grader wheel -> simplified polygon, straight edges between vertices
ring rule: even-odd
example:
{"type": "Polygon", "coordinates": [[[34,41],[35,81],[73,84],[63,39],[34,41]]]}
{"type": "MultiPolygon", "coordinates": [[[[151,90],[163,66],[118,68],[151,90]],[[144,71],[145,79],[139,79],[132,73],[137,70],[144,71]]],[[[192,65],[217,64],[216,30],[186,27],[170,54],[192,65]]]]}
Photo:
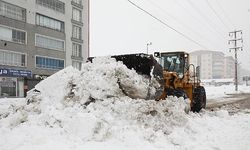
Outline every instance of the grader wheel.
{"type": "Polygon", "coordinates": [[[176,89],[168,88],[166,90],[166,95],[169,96],[176,96],[177,98],[182,97],[185,99],[189,98],[188,97],[186,93],[183,89],[179,88],[176,89]]]}
{"type": "Polygon", "coordinates": [[[193,101],[191,109],[194,112],[199,112],[201,109],[206,107],[206,95],[205,88],[203,86],[199,86],[194,89],[193,97],[193,101]]]}

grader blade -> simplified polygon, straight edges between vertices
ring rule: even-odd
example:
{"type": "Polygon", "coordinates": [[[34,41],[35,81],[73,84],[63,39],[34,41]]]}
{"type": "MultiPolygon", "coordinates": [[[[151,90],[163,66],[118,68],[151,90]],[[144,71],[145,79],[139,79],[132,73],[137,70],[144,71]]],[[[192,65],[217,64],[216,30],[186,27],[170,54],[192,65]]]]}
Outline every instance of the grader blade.
{"type": "Polygon", "coordinates": [[[150,80],[147,89],[144,89],[145,92],[140,92],[142,91],[141,87],[137,87],[130,84],[129,83],[128,81],[124,81],[121,79],[118,83],[123,92],[123,93],[132,98],[137,99],[135,98],[148,99],[155,99],[159,97],[162,94],[163,90],[163,72],[162,68],[157,62],[152,55],[150,55],[141,53],[139,54],[132,54],[122,55],[110,56],[118,61],[122,61],[124,65],[126,65],[129,69],[133,69],[139,74],[150,80]]]}
{"type": "MultiPolygon", "coordinates": [[[[117,81],[118,84],[123,93],[129,97],[135,99],[156,99],[161,96],[164,88],[163,71],[161,65],[156,61],[152,55],[145,54],[141,53],[137,54],[133,54],[119,55],[111,56],[111,57],[116,59],[116,61],[120,61],[125,65],[126,65],[128,69],[132,69],[136,71],[139,75],[141,75],[146,79],[147,79],[149,83],[147,87],[133,85],[132,79],[124,79],[122,78],[117,81]]],[[[91,63],[94,58],[95,57],[91,57],[87,59],[91,63]]]]}

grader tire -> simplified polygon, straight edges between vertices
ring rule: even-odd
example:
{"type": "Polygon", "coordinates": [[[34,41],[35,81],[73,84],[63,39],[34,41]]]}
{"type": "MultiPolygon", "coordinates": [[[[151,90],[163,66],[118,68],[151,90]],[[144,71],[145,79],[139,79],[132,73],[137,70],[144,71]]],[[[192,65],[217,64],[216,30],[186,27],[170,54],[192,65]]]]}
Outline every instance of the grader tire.
{"type": "Polygon", "coordinates": [[[185,99],[189,98],[188,97],[186,93],[183,89],[179,88],[175,89],[169,88],[166,90],[166,95],[169,96],[176,96],[178,98],[183,97],[185,99]]]}
{"type": "Polygon", "coordinates": [[[194,112],[199,112],[201,109],[206,107],[206,95],[205,88],[203,86],[199,86],[194,89],[193,98],[193,103],[191,109],[194,112]]]}

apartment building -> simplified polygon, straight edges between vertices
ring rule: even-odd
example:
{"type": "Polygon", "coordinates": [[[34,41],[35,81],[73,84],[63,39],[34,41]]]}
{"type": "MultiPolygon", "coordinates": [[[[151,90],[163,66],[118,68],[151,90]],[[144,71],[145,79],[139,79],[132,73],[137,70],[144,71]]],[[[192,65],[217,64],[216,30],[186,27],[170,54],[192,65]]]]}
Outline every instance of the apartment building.
{"type": "Polygon", "coordinates": [[[224,70],[224,78],[234,78],[235,76],[235,61],[233,57],[232,56],[228,56],[224,58],[224,65],[225,63],[224,67],[225,65],[224,70]]]}
{"type": "Polygon", "coordinates": [[[21,97],[25,96],[26,92],[32,88],[42,79],[47,77],[61,69],[71,65],[76,68],[80,69],[83,62],[85,62],[89,54],[89,0],[0,0],[0,97],[6,96],[13,97],[21,97]]]}
{"type": "Polygon", "coordinates": [[[212,51],[202,50],[201,51],[197,51],[190,53],[190,63],[194,64],[196,66],[200,66],[201,79],[219,79],[224,78],[224,53],[216,51],[212,51]]]}

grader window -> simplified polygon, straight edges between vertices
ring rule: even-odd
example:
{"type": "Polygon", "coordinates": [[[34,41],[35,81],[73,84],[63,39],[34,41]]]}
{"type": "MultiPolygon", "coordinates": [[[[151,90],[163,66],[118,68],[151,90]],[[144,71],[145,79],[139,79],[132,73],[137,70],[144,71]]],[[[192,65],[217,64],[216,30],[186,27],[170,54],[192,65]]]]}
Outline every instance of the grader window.
{"type": "Polygon", "coordinates": [[[183,55],[179,54],[162,54],[160,59],[160,63],[164,69],[171,72],[175,72],[179,74],[181,76],[183,76],[184,72],[184,65],[185,61],[184,60],[183,55]]]}

